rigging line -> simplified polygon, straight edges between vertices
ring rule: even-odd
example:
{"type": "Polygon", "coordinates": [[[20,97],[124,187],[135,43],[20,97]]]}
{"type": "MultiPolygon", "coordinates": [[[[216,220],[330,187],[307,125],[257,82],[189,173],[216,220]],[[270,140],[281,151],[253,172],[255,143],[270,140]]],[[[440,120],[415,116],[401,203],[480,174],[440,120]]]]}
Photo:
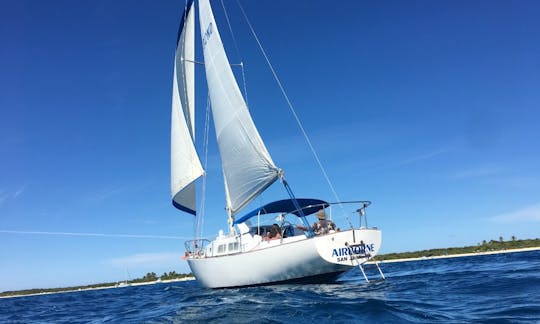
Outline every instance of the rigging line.
{"type": "Polygon", "coordinates": [[[324,168],[300,120],[289,98],[268,57],[262,45],[243,8],[239,0],[236,1],[250,29],[252,34],[256,41],[271,71],[292,113],[314,156],[335,198],[340,201],[339,197],[332,184],[329,177],[324,168]]]}
{"type": "MultiPolygon", "coordinates": [[[[205,63],[200,61],[196,61],[183,58],[182,59],[183,61],[192,63],[201,65],[205,65],[205,63]]],[[[243,63],[242,62],[240,63],[229,63],[230,66],[238,66],[243,67],[243,63]]]]}
{"type": "Polygon", "coordinates": [[[200,208],[200,215],[198,216],[197,225],[198,226],[196,234],[197,238],[202,238],[202,230],[204,222],[205,211],[206,193],[206,187],[207,177],[206,173],[208,162],[208,143],[209,139],[210,119],[210,98],[208,94],[207,98],[204,133],[203,148],[204,146],[204,167],[205,173],[203,174],[203,178],[200,208]]]}
{"type": "MultiPolygon", "coordinates": [[[[249,107],[248,99],[246,82],[244,69],[243,60],[240,54],[239,48],[231,25],[228,13],[224,4],[224,0],[221,0],[221,4],[223,8],[228,26],[235,48],[237,55],[240,60],[240,64],[237,65],[241,66],[242,74],[244,89],[244,95],[247,107],[248,106],[249,107]]],[[[234,65],[236,64],[232,64],[230,65],[234,65]]]]}
{"type": "Polygon", "coordinates": [[[240,53],[236,40],[234,33],[232,29],[232,25],[231,25],[228,13],[224,4],[223,0],[221,0],[221,4],[224,11],[226,20],[228,25],[229,31],[231,33],[231,37],[232,37],[236,52],[241,61],[242,61],[240,53]]]}
{"type": "Polygon", "coordinates": [[[188,62],[201,65],[204,65],[204,62],[196,61],[183,58],[182,59],[182,60],[188,62]]]}

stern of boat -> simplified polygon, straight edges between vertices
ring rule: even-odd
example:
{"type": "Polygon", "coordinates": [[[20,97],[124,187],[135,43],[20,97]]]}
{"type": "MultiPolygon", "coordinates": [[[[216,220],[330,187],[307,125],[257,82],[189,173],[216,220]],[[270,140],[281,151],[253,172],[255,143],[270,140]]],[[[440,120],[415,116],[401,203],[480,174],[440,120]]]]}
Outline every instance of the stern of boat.
{"type": "Polygon", "coordinates": [[[332,233],[327,235],[316,237],[316,248],[318,253],[325,261],[336,264],[354,266],[360,265],[377,255],[381,246],[382,236],[381,231],[375,228],[369,229],[365,228],[354,229],[332,233]]]}

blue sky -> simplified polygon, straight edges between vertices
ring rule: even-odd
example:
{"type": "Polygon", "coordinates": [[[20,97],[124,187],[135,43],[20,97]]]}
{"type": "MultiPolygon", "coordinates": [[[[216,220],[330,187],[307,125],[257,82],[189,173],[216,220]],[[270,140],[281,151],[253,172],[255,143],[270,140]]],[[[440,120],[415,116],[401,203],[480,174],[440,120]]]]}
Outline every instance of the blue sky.
{"type": "MultiPolygon", "coordinates": [[[[369,223],[383,229],[382,253],[473,244],[502,237],[535,238],[540,236],[540,91],[540,4],[536,1],[345,1],[333,4],[326,1],[241,1],[252,22],[339,195],[342,200],[370,199],[369,223]]],[[[131,277],[140,277],[147,272],[190,271],[181,259],[183,241],[193,235],[192,217],[171,207],[169,192],[169,128],[174,48],[183,1],[37,1],[7,0],[0,5],[0,290],[61,286],[123,280],[127,269],[131,277]]],[[[334,200],[234,1],[226,1],[240,52],[235,52],[219,1],[212,4],[231,62],[244,62],[251,113],[276,164],[281,167],[297,196],[334,200]]],[[[208,187],[204,234],[210,237],[226,226],[222,180],[215,140],[211,139],[209,150],[208,187]]],[[[197,107],[204,116],[206,88],[202,67],[197,70],[197,107]]],[[[278,183],[254,204],[287,196],[278,183]]],[[[201,143],[203,124],[199,118],[197,140],[201,143]]],[[[196,58],[203,60],[199,44],[196,58]]]]}

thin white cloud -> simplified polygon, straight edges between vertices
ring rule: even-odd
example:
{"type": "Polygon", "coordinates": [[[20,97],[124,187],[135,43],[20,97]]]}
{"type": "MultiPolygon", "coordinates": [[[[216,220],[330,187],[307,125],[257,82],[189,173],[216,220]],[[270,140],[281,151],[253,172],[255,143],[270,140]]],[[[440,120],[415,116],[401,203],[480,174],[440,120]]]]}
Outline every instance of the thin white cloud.
{"type": "Polygon", "coordinates": [[[83,198],[89,201],[101,201],[109,199],[116,196],[131,193],[139,192],[143,190],[148,187],[148,183],[129,183],[131,184],[116,185],[112,185],[102,188],[91,193],[87,195],[83,198]]]}
{"type": "Polygon", "coordinates": [[[7,199],[9,195],[5,190],[0,190],[0,205],[7,200],[7,199]]]}
{"type": "Polygon", "coordinates": [[[398,165],[404,165],[430,159],[437,156],[447,152],[449,150],[443,149],[439,149],[434,151],[418,155],[401,161],[395,164],[398,165]]]}
{"type": "Polygon", "coordinates": [[[501,173],[503,170],[502,168],[495,166],[479,166],[471,168],[455,172],[452,177],[459,179],[463,179],[483,177],[496,175],[501,173]]]}
{"type": "Polygon", "coordinates": [[[540,222],[540,202],[539,204],[531,205],[512,212],[501,214],[495,216],[490,218],[490,220],[499,223],[513,223],[536,222],[540,222]]]}
{"type": "Polygon", "coordinates": [[[13,199],[17,199],[17,197],[23,193],[26,188],[26,185],[24,185],[16,191],[13,195],[13,199]]]}
{"type": "Polygon", "coordinates": [[[26,185],[24,185],[14,192],[11,192],[7,190],[3,189],[0,190],[0,205],[9,200],[14,200],[18,198],[24,191],[26,187],[26,185]]]}
{"type": "Polygon", "coordinates": [[[111,197],[122,193],[128,190],[128,186],[113,186],[111,187],[105,188],[98,191],[88,196],[87,197],[88,200],[93,201],[100,201],[105,200],[111,197]]]}
{"type": "Polygon", "coordinates": [[[67,236],[92,237],[103,237],[124,238],[147,239],[165,239],[182,240],[191,239],[187,237],[172,236],[156,235],[144,235],[122,234],[117,234],[95,233],[66,232],[59,232],[37,231],[28,231],[6,230],[0,230],[0,234],[13,234],[36,235],[44,235],[67,236]]]}
{"type": "Polygon", "coordinates": [[[181,253],[169,252],[160,252],[156,253],[144,253],[136,254],[128,256],[116,258],[111,259],[105,262],[115,267],[123,268],[128,267],[134,268],[144,266],[150,264],[154,267],[167,266],[178,263],[181,259],[182,255],[181,253]]]}
{"type": "Polygon", "coordinates": [[[540,180],[539,178],[536,178],[532,176],[516,176],[512,177],[509,177],[497,179],[498,180],[498,184],[500,184],[508,188],[525,189],[529,189],[536,188],[540,180]]]}
{"type": "Polygon", "coordinates": [[[371,168],[367,168],[362,171],[366,172],[371,172],[384,170],[398,167],[415,163],[420,162],[431,159],[445,153],[449,152],[449,150],[444,148],[438,149],[433,151],[417,155],[397,162],[393,162],[385,164],[380,164],[371,168]]]}

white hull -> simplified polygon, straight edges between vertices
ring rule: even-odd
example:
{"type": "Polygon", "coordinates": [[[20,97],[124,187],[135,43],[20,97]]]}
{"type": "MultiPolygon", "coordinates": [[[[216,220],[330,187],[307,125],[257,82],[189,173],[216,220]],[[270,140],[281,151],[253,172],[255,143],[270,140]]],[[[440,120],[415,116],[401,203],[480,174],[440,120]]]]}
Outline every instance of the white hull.
{"type": "Polygon", "coordinates": [[[217,288],[259,285],[298,280],[310,281],[317,282],[324,276],[331,277],[337,275],[363,263],[378,253],[381,242],[381,231],[374,229],[357,229],[333,233],[322,236],[307,238],[303,235],[269,242],[262,242],[250,251],[212,257],[189,257],[187,260],[192,272],[202,286],[210,288],[217,288]],[[347,247],[361,242],[365,244],[367,250],[352,249],[347,247]]]}

